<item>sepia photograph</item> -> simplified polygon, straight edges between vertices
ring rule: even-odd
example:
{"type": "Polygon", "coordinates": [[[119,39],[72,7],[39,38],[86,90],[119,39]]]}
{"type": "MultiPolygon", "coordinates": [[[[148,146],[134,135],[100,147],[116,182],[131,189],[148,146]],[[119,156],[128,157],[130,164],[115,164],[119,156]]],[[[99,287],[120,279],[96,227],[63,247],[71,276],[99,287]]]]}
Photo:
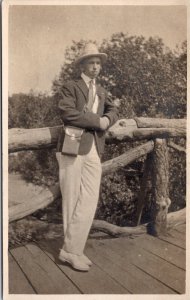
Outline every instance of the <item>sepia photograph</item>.
{"type": "Polygon", "coordinates": [[[187,174],[186,162],[187,92],[187,1],[174,1],[20,1],[3,1],[2,11],[3,21],[3,154],[3,291],[4,299],[27,299],[40,295],[45,299],[77,299],[83,295],[88,295],[89,299],[122,299],[142,297],[152,299],[188,299],[190,292],[188,285],[188,248],[186,220],[187,174]]]}

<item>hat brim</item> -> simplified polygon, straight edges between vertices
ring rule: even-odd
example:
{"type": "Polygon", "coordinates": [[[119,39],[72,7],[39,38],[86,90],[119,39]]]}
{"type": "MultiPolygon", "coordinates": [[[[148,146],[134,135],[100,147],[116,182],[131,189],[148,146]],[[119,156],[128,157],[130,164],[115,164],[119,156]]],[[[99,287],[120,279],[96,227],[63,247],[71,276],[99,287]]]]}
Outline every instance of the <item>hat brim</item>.
{"type": "Polygon", "coordinates": [[[106,61],[107,59],[107,54],[105,53],[96,53],[98,54],[94,53],[96,54],[91,54],[85,55],[81,57],[79,57],[79,58],[75,60],[75,64],[77,65],[79,64],[86,59],[92,57],[100,57],[101,60],[103,65],[106,61]]]}

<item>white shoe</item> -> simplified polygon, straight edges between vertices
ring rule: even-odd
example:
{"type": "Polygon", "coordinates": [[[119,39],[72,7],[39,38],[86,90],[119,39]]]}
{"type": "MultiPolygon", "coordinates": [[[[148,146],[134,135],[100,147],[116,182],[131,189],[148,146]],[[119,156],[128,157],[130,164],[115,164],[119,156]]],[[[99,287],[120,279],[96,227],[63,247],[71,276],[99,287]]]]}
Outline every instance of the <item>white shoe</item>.
{"type": "Polygon", "coordinates": [[[59,255],[59,259],[64,262],[68,262],[74,269],[81,271],[89,271],[89,266],[84,260],[83,255],[78,255],[66,252],[62,248],[59,255]]]}
{"type": "Polygon", "coordinates": [[[92,266],[93,263],[92,262],[84,253],[82,256],[83,261],[87,264],[87,265],[92,266]]]}

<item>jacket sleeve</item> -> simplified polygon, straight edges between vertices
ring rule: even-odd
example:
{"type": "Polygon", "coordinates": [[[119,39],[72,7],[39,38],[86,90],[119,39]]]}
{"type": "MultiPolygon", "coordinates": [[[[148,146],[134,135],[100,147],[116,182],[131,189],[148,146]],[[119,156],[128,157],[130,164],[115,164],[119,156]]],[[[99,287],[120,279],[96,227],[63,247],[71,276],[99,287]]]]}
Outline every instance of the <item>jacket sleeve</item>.
{"type": "Polygon", "coordinates": [[[105,102],[104,114],[102,115],[107,117],[110,121],[109,127],[111,127],[119,118],[119,114],[118,109],[111,101],[111,100],[107,94],[107,96],[105,102]]]}
{"type": "Polygon", "coordinates": [[[59,107],[61,111],[61,118],[65,125],[69,125],[92,130],[100,130],[100,117],[96,114],[88,111],[86,112],[77,110],[76,107],[76,99],[74,87],[72,83],[68,83],[68,84],[63,86],[61,93],[61,99],[59,102],[59,107]]]}

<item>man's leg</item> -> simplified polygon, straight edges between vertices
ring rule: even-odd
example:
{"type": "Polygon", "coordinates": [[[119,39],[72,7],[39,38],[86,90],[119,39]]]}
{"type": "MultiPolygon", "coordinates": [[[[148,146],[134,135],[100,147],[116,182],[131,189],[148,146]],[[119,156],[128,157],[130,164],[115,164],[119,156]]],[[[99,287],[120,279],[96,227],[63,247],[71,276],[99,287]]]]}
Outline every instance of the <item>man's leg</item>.
{"type": "Polygon", "coordinates": [[[89,232],[91,227],[96,209],[99,196],[99,190],[101,178],[101,174],[102,170],[101,163],[94,144],[89,154],[82,156],[83,164],[82,162],[81,179],[80,192],[78,200],[72,216],[72,218],[67,227],[64,243],[63,249],[68,252],[79,255],[82,255],[89,232]]]}
{"type": "Polygon", "coordinates": [[[56,156],[58,161],[59,167],[59,179],[62,198],[63,221],[64,235],[65,237],[65,234],[69,223],[70,223],[73,213],[75,209],[78,198],[80,193],[81,173],[81,168],[82,164],[81,160],[81,156],[74,157],[66,155],[62,155],[61,153],[57,153],[56,156]]]}

